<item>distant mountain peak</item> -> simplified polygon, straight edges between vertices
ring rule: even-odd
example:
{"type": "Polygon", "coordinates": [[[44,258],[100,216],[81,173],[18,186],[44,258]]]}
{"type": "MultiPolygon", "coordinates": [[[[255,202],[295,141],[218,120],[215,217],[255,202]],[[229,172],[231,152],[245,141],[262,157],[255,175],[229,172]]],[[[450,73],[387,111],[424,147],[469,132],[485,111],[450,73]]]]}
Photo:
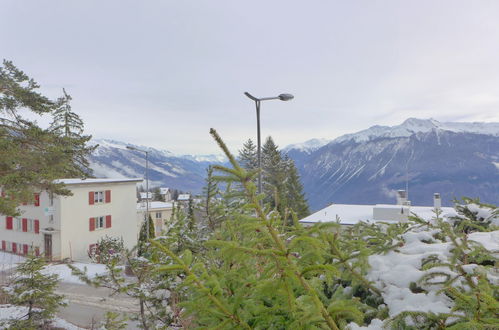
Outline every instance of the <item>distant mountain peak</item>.
{"type": "Polygon", "coordinates": [[[376,125],[356,133],[343,135],[335,139],[334,142],[339,143],[346,141],[352,140],[356,142],[364,142],[379,138],[388,138],[407,137],[419,133],[427,133],[433,131],[449,131],[457,133],[469,133],[499,136],[499,123],[471,122],[440,122],[432,118],[428,119],[409,118],[399,125],[391,126],[384,126],[376,125]]]}
{"type": "Polygon", "coordinates": [[[318,138],[314,138],[301,143],[293,144],[286,146],[283,150],[286,152],[292,149],[293,149],[308,153],[312,152],[318,149],[332,141],[332,140],[328,139],[318,138]]]}

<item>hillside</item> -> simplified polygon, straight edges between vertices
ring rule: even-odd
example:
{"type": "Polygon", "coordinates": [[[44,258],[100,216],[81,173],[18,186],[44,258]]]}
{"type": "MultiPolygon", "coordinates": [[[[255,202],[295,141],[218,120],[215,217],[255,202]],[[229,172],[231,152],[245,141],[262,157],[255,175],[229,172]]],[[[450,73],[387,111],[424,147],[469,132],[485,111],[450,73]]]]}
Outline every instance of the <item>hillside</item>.
{"type": "Polygon", "coordinates": [[[391,127],[385,126],[374,126],[366,130],[342,136],[321,147],[314,150],[290,147],[286,148],[290,156],[296,161],[311,208],[315,210],[332,203],[356,203],[369,204],[394,202],[395,190],[409,188],[409,198],[415,205],[431,205],[433,192],[440,192],[445,205],[450,205],[454,197],[470,196],[479,197],[485,202],[497,203],[499,199],[499,123],[443,123],[433,120],[408,119],[400,125],[391,127]]]}

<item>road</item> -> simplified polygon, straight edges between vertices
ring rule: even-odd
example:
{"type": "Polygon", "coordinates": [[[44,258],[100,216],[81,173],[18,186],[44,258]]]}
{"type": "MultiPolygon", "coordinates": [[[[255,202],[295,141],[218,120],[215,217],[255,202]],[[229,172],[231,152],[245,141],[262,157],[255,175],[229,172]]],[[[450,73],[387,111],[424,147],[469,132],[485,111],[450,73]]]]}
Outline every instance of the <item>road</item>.
{"type": "MultiPolygon", "coordinates": [[[[67,307],[61,308],[57,314],[60,317],[80,327],[91,329],[93,324],[97,324],[103,320],[106,312],[109,311],[128,314],[133,313],[137,313],[139,309],[138,303],[133,299],[125,295],[122,295],[110,297],[111,290],[104,288],[96,288],[88,286],[84,284],[60,283],[56,292],[65,296],[69,303],[67,307]]],[[[132,324],[126,329],[137,329],[132,324]]]]}

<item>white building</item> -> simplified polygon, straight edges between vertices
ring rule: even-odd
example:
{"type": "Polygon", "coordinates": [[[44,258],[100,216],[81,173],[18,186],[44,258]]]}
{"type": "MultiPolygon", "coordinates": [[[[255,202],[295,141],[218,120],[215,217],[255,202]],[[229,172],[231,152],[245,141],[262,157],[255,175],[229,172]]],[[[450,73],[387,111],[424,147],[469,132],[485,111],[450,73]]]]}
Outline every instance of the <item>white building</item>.
{"type": "Polygon", "coordinates": [[[140,192],[140,200],[152,200],[153,198],[153,193],[151,192],[140,192]]]}
{"type": "Polygon", "coordinates": [[[65,183],[67,188],[72,192],[73,196],[64,196],[52,195],[45,191],[36,195],[34,205],[20,205],[21,217],[9,217],[0,215],[0,239],[2,243],[2,250],[15,253],[26,254],[30,251],[36,254],[44,255],[50,260],[60,260],[68,258],[72,260],[85,261],[89,259],[88,253],[100,239],[106,236],[122,238],[126,248],[132,248],[137,242],[138,233],[136,223],[136,183],[143,179],[62,179],[58,181],[65,183]]]}
{"type": "Polygon", "coordinates": [[[172,200],[171,191],[169,188],[165,187],[161,187],[160,190],[160,195],[161,195],[163,200],[167,202],[172,200]]]}
{"type": "Polygon", "coordinates": [[[374,222],[378,221],[389,222],[407,222],[410,215],[416,215],[424,219],[428,220],[435,216],[435,209],[441,209],[442,215],[455,215],[456,213],[452,207],[441,207],[441,202],[439,193],[434,195],[434,206],[411,206],[406,197],[405,191],[400,190],[397,194],[397,204],[356,205],[354,204],[333,204],[302,219],[299,222],[305,225],[312,225],[316,223],[329,222],[337,222],[342,225],[353,225],[361,221],[368,222],[374,222]]]}
{"type": "MultiPolygon", "coordinates": [[[[172,215],[173,203],[169,202],[153,201],[149,203],[149,214],[153,220],[155,228],[155,232],[157,236],[164,230],[166,222],[170,221],[172,215]]],[[[146,201],[142,201],[144,202],[137,203],[137,222],[139,229],[143,222],[146,218],[146,214],[147,208],[146,201]]]]}

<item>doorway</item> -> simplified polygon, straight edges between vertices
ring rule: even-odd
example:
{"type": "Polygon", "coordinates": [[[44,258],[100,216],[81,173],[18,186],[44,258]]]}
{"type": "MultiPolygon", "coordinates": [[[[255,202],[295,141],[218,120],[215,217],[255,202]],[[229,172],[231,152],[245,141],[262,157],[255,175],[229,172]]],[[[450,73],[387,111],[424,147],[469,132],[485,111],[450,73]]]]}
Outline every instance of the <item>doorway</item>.
{"type": "Polygon", "coordinates": [[[44,234],[44,255],[46,260],[48,261],[52,261],[52,235],[50,234],[44,234]]]}

